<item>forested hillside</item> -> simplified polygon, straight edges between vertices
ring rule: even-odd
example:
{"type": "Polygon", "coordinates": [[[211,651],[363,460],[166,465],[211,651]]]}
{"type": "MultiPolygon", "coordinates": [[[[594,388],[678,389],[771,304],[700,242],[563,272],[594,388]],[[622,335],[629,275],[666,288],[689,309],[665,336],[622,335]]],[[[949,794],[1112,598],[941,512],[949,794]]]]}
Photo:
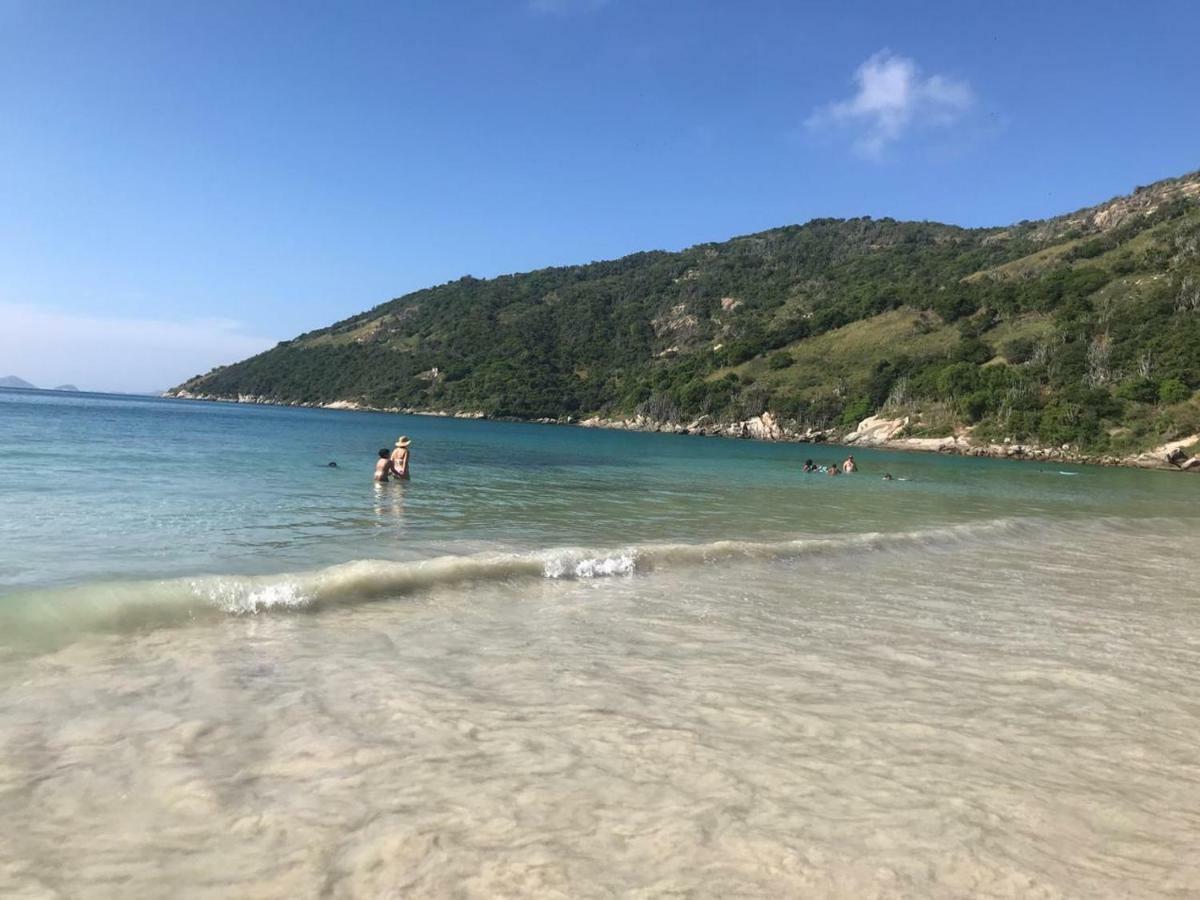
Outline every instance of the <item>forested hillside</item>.
{"type": "Polygon", "coordinates": [[[980,439],[1008,438],[1094,450],[1132,450],[1200,429],[1200,172],[1139,189],[1127,197],[1054,219],[985,230],[887,219],[818,220],[676,252],[644,252],[616,260],[481,280],[470,277],[407,295],[324,329],[301,335],[251,359],[198,376],[175,391],[226,398],[249,395],[285,403],[353,402],[379,408],[434,409],[526,418],[643,415],[661,422],[737,421],[768,411],[796,428],[843,428],[880,409],[912,416],[910,433],[934,435],[969,426],[980,439]]]}

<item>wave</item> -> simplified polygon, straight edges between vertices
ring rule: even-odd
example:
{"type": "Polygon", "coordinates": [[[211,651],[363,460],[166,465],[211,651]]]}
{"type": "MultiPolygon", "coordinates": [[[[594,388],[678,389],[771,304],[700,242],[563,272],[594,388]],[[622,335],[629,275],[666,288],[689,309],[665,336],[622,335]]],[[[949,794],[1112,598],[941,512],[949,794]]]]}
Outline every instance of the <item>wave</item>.
{"type": "Polygon", "coordinates": [[[986,522],[894,533],[870,533],[769,542],[725,540],[699,544],[643,544],[613,549],[567,547],[523,553],[485,553],[462,556],[446,556],[411,562],[359,560],[306,572],[251,576],[209,576],[160,580],[95,583],[62,589],[33,591],[0,599],[0,644],[58,646],[86,632],[115,632],[285,611],[313,610],[408,595],[440,586],[525,579],[582,580],[628,576],[659,569],[685,568],[739,561],[770,561],[817,555],[946,546],[1028,529],[1031,524],[1010,518],[986,522]]]}

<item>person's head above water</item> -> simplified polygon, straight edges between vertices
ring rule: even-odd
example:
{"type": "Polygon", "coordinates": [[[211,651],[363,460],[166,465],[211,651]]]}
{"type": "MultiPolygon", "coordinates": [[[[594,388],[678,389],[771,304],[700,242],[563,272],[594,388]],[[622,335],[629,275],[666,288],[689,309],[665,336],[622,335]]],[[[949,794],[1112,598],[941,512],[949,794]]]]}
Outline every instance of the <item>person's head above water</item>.
{"type": "Polygon", "coordinates": [[[378,453],[380,459],[386,459],[390,457],[390,451],[385,448],[381,448],[378,453]]]}

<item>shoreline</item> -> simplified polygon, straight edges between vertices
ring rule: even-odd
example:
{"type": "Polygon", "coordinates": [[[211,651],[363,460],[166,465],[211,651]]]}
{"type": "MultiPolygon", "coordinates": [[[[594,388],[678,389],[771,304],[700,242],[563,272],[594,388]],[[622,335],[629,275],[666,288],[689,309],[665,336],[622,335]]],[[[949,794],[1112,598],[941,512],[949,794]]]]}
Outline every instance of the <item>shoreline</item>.
{"type": "Polygon", "coordinates": [[[902,434],[910,423],[909,417],[869,416],[848,432],[835,429],[810,429],[802,432],[786,427],[770,411],[739,422],[720,422],[705,415],[687,424],[662,421],[639,415],[627,418],[590,417],[579,419],[572,417],[530,419],[489,416],[482,412],[369,406],[356,401],[342,400],[320,403],[281,400],[257,395],[220,396],[180,390],[161,393],[160,398],[209,402],[414,415],[447,418],[520,422],[655,433],[717,437],[778,443],[801,443],[910,452],[932,453],[1023,461],[1048,462],[1195,473],[1200,474],[1200,434],[1189,436],[1134,455],[1086,454],[1066,446],[1051,448],[1028,442],[974,443],[967,430],[943,437],[907,437],[902,434]]]}

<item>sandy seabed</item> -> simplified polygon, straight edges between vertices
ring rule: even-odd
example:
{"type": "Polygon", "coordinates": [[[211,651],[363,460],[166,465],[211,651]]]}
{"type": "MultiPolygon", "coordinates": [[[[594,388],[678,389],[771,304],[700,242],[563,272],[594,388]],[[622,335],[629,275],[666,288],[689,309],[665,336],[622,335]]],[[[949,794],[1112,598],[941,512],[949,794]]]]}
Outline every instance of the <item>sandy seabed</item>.
{"type": "Polygon", "coordinates": [[[779,560],[736,560],[592,580],[527,580],[433,586],[411,596],[322,611],[244,616],[208,623],[83,638],[57,650],[0,659],[0,895],[7,897],[1133,897],[1194,896],[1200,875],[1200,560],[1195,540],[1142,528],[1070,528],[937,545],[779,560]]]}

